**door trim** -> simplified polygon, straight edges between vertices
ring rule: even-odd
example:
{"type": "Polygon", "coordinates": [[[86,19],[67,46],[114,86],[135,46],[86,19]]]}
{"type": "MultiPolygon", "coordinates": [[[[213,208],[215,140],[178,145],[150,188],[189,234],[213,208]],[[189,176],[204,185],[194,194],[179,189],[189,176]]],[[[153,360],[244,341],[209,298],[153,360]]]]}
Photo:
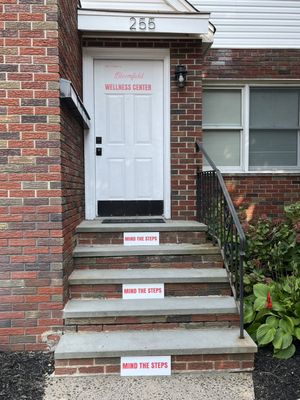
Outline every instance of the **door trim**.
{"type": "Polygon", "coordinates": [[[170,55],[168,49],[133,49],[111,48],[96,48],[92,47],[83,49],[83,97],[85,106],[87,109],[91,118],[91,125],[89,130],[85,130],[84,144],[85,150],[85,219],[92,220],[97,217],[96,182],[96,158],[95,151],[96,147],[95,140],[95,106],[94,101],[95,97],[94,64],[95,60],[115,59],[126,60],[158,60],[163,61],[163,72],[164,86],[163,91],[164,113],[164,200],[164,218],[171,218],[171,165],[170,142],[170,55]]]}

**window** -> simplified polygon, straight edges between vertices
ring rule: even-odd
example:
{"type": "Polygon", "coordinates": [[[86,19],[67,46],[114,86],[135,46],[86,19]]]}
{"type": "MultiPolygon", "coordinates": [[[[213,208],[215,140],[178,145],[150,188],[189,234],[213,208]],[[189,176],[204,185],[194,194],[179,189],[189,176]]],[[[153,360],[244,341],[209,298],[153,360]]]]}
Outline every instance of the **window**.
{"type": "Polygon", "coordinates": [[[241,169],[241,137],[243,128],[242,125],[242,97],[241,90],[208,90],[204,92],[203,109],[203,122],[205,131],[204,136],[204,146],[211,158],[217,162],[219,166],[237,169],[241,169]]]}
{"type": "Polygon", "coordinates": [[[300,142],[300,88],[266,88],[245,86],[233,88],[210,88],[204,90],[203,103],[203,116],[204,146],[210,156],[223,171],[240,171],[295,170],[300,168],[299,152],[300,142]]]}

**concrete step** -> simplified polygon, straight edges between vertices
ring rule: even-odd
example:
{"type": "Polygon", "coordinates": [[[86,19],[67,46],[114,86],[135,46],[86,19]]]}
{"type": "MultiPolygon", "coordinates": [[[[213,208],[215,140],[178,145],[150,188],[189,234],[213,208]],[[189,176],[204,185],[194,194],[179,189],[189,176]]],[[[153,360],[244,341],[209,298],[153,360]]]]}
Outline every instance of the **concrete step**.
{"type": "Polygon", "coordinates": [[[131,232],[132,234],[143,233],[159,232],[159,240],[161,244],[171,243],[178,244],[182,243],[199,244],[206,242],[206,234],[207,228],[205,225],[195,221],[171,221],[169,220],[165,223],[141,223],[111,224],[103,224],[101,220],[94,221],[83,221],[77,228],[77,245],[101,245],[106,244],[123,245],[124,239],[124,232],[131,232]]]}
{"type": "Polygon", "coordinates": [[[158,232],[189,232],[187,231],[196,232],[206,232],[208,227],[204,224],[194,221],[166,220],[166,223],[128,223],[122,224],[118,223],[114,224],[103,224],[101,220],[94,220],[90,221],[86,220],[80,223],[76,229],[77,233],[90,232],[158,232]]]}
{"type": "Polygon", "coordinates": [[[77,334],[66,334],[62,336],[58,345],[55,351],[55,360],[69,359],[114,357],[131,356],[192,355],[207,354],[231,354],[254,353],[257,351],[257,347],[250,337],[245,332],[245,339],[239,339],[239,328],[205,329],[186,330],[188,329],[169,330],[113,332],[108,332],[77,334]]]}
{"type": "Polygon", "coordinates": [[[122,284],[164,284],[165,296],[201,296],[220,295],[231,296],[231,290],[226,270],[221,268],[200,269],[194,268],[151,268],[121,269],[86,269],[76,270],[70,275],[69,280],[70,298],[75,299],[93,298],[102,299],[122,298],[122,284]]]}
{"type": "MultiPolygon", "coordinates": [[[[77,245],[109,245],[111,244],[116,245],[124,245],[124,232],[84,232],[82,233],[77,233],[77,245]]],[[[207,242],[206,232],[188,231],[178,231],[174,232],[170,231],[159,232],[159,244],[179,244],[183,243],[196,244],[203,244],[207,242]]],[[[131,235],[135,235],[140,232],[130,232],[131,235]]],[[[151,234],[155,232],[147,232],[147,236],[151,234]]]]}
{"type": "Polygon", "coordinates": [[[202,244],[198,245],[186,244],[160,244],[162,245],[150,246],[130,246],[126,247],[121,245],[105,245],[83,246],[76,246],[73,255],[75,258],[94,257],[115,257],[138,256],[146,256],[151,255],[155,256],[176,255],[219,255],[221,250],[217,247],[210,244],[202,244]]]}
{"type": "Polygon", "coordinates": [[[135,300],[125,300],[121,299],[107,300],[72,300],[68,301],[64,309],[64,319],[84,318],[85,320],[89,318],[122,317],[127,316],[136,317],[141,316],[188,315],[227,314],[237,314],[237,308],[233,297],[227,296],[201,296],[197,297],[167,297],[163,299],[135,300]]]}
{"type": "Polygon", "coordinates": [[[99,270],[95,269],[83,270],[77,270],[73,271],[69,278],[69,284],[72,285],[119,284],[139,284],[162,283],[223,283],[228,282],[228,278],[226,270],[221,268],[201,269],[157,268],[153,269],[107,269],[99,270]]]}

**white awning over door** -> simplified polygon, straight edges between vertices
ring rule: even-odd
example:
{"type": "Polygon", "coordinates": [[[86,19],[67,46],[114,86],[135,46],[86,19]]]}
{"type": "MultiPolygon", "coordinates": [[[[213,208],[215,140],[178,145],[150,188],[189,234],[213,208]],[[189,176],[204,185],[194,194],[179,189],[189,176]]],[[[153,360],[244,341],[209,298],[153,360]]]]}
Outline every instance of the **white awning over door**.
{"type": "Polygon", "coordinates": [[[78,29],[85,32],[94,32],[136,35],[161,37],[172,36],[180,37],[195,36],[207,43],[213,41],[214,26],[209,22],[210,14],[201,12],[192,6],[188,1],[182,0],[130,1],[119,1],[81,0],[82,7],[78,10],[78,29]]]}

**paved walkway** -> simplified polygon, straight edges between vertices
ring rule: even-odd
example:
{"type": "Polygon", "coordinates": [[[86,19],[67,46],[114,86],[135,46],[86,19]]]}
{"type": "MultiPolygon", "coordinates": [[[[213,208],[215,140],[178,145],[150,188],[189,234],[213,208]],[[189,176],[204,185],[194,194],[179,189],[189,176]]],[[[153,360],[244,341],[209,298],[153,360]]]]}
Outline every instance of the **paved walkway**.
{"type": "Polygon", "coordinates": [[[252,377],[251,373],[228,373],[224,374],[204,373],[193,375],[174,375],[170,377],[154,377],[122,378],[118,376],[77,377],[57,378],[52,377],[48,379],[44,400],[156,400],[254,400],[254,394],[252,377]]]}

